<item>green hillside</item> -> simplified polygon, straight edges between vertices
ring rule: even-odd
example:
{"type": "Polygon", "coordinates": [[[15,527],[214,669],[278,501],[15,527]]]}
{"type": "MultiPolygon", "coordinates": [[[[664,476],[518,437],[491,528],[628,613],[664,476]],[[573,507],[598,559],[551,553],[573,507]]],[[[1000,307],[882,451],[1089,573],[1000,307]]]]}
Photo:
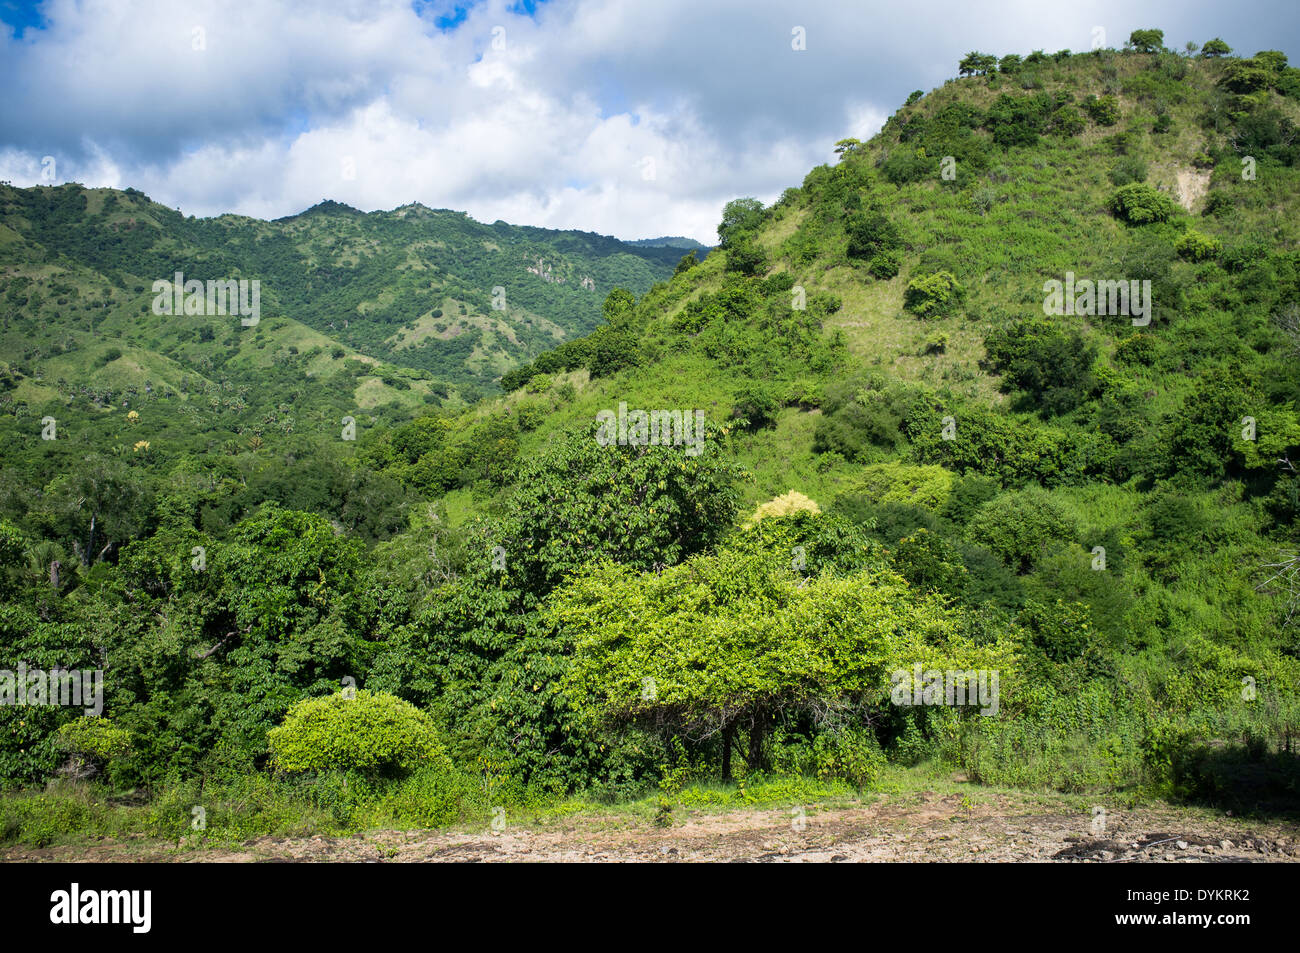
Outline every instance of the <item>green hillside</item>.
{"type": "Polygon", "coordinates": [[[367,214],[329,200],[295,216],[270,222],[232,215],[200,220],[156,204],[137,191],[88,190],[76,185],[19,189],[0,185],[0,264],[5,314],[0,350],[10,362],[36,363],[53,352],[104,336],[153,350],[173,348],[207,322],[192,314],[187,322],[151,320],[152,283],[180,272],[188,279],[258,279],[263,314],[302,325],[317,333],[311,338],[416,372],[413,376],[464,391],[490,390],[500,373],[565,339],[595,328],[604,296],[616,285],[642,292],[672,270],[682,252],[668,247],[636,247],[596,234],[474,222],[466,214],[414,205],[367,214]]]}
{"type": "MultiPolygon", "coordinates": [[[[0,772],[14,785],[42,783],[76,752],[103,790],[144,789],[161,807],[128,823],[179,836],[201,784],[229,832],[284,830],[298,817],[324,828],[437,824],[484,815],[493,806],[654,797],[659,824],[681,804],[809,801],[875,789],[890,770],[1133,802],[1156,798],[1262,815],[1293,813],[1300,802],[1300,480],[1300,74],[1281,53],[1176,55],[1143,30],[1128,51],[966,57],[943,88],[913,94],[870,142],[848,141],[771,206],[738,198],[723,209],[720,247],[704,256],[664,246],[671,279],[601,293],[590,333],[541,350],[501,376],[502,397],[361,414],[362,384],[342,395],[303,379],[277,412],[307,423],[197,447],[181,417],[156,430],[150,403],[112,435],[40,441],[40,400],[51,376],[70,409],[82,383],[66,352],[6,373],[1,563],[9,567],[1,627],[11,664],[105,664],[105,711],[118,735],[73,745],[65,711],[0,709],[0,772]],[[982,685],[978,699],[950,695],[954,671],[982,685]],[[356,441],[341,440],[335,420],[354,413],[356,441]]],[[[395,368],[424,325],[378,350],[325,327],[344,310],[294,311],[307,297],[386,315],[399,295],[377,269],[369,298],[331,297],[329,272],[365,257],[365,236],[444,214],[409,209],[371,215],[321,207],[283,224],[173,223],[178,235],[230,234],[203,247],[259,248],[268,275],[288,241],[318,267],[257,331],[283,335],[261,349],[239,337],[227,360],[251,367],[272,347],[310,355],[320,336],[395,368]]],[[[217,372],[198,379],[183,346],[148,347],[96,314],[121,291],[110,281],[80,314],[77,342],[118,388],[146,373],[214,416],[231,400],[217,372]]],[[[7,805],[15,838],[35,839],[31,800],[7,805]]],[[[11,211],[0,249],[35,239],[11,211]]],[[[83,829],[101,829],[119,815],[86,809],[83,829]]],[[[405,246],[410,271],[442,266],[405,246]]],[[[59,263],[61,287],[89,276],[59,263]]]]}

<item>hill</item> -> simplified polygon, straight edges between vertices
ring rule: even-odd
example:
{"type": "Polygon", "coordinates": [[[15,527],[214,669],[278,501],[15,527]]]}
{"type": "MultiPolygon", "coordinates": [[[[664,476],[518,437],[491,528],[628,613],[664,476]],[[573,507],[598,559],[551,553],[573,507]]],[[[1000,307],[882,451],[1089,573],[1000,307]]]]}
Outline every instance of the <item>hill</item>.
{"type": "Polygon", "coordinates": [[[151,284],[180,272],[188,279],[258,279],[266,316],[299,325],[308,337],[341,347],[340,361],[354,354],[415,372],[405,376],[476,394],[521,360],[597,326],[602,298],[616,285],[643,292],[670,272],[681,253],[662,246],[635,247],[597,234],[475,222],[465,214],[413,204],[387,212],[367,213],[327,200],[299,214],[268,222],[232,215],[198,220],[152,202],[139,192],[65,186],[20,189],[0,185],[0,252],[8,338],[0,338],[0,353],[13,364],[37,362],[56,350],[90,345],[98,338],[153,351],[174,349],[204,321],[150,321],[151,284]]]}
{"type": "MultiPolygon", "coordinates": [[[[201,783],[229,793],[223,830],[267,830],[297,811],[327,830],[436,825],[576,794],[600,802],[656,796],[655,823],[670,825],[677,807],[756,801],[803,804],[875,789],[895,770],[961,775],[971,783],[1088,794],[1104,805],[1165,799],[1269,816],[1295,810],[1300,683],[1296,552],[1300,550],[1300,221],[1299,74],[1281,54],[1182,56],[1141,30],[1130,50],[995,57],[972,52],[942,88],[913,94],[870,142],[848,141],[770,207],[742,197],[724,208],[717,250],[680,257],[668,281],[605,293],[595,327],[502,375],[504,397],[360,417],[353,441],[330,420],[354,395],[295,397],[282,412],[314,421],[290,434],[269,424],[235,447],[197,447],[178,421],[160,432],[147,410],[109,439],[39,440],[36,420],[7,405],[3,555],[10,595],[2,619],[12,658],[80,666],[108,658],[106,706],[118,735],[76,748],[110,788],[151,787],[188,806],[201,783]],[[256,785],[263,814],[248,818],[241,784],[256,785]]],[[[19,720],[13,711],[0,768],[13,781],[40,782],[69,761],[61,711],[19,720]]],[[[353,211],[320,207],[308,215],[354,243],[333,251],[332,268],[362,255],[353,211]]],[[[14,807],[19,840],[38,827],[14,807]]],[[[185,818],[167,816],[158,829],[183,835],[185,818]]]]}

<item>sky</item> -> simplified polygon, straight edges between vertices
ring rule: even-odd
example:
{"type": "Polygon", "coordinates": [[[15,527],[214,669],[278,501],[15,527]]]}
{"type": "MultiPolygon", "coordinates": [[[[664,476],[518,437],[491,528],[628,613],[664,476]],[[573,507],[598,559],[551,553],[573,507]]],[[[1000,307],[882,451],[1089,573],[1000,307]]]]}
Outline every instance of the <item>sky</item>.
{"type": "Polygon", "coordinates": [[[833,161],[836,140],[873,135],[911,92],[941,87],[964,54],[1120,48],[1133,28],[1160,28],[1170,48],[1221,36],[1239,54],[1279,48],[1300,65],[1300,3],[1295,0],[1098,0],[928,0],[906,4],[897,0],[481,0],[255,0],[0,0],[0,179],[22,186],[73,181],[96,187],[135,188],[187,214],[282,217],[329,198],[368,211],[413,203],[465,211],[480,221],[582,229],[629,239],[681,234],[711,244],[724,202],[746,195],[771,202],[818,164],[833,161]]]}

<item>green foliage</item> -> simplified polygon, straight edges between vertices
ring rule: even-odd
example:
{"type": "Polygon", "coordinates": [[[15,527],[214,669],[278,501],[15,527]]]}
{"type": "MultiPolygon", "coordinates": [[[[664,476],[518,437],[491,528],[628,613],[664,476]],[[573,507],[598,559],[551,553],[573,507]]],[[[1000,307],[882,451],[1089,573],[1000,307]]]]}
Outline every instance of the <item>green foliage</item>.
{"type": "Polygon", "coordinates": [[[1120,118],[1120,111],[1118,101],[1113,95],[1107,95],[1102,97],[1090,96],[1085,100],[1083,107],[1093,121],[1102,126],[1114,126],[1120,118]]]}
{"type": "Polygon", "coordinates": [[[100,762],[106,762],[124,755],[130,747],[130,737],[128,732],[115,726],[107,717],[74,719],[62,725],[57,734],[60,747],[75,755],[79,755],[100,762]]]}
{"type": "Polygon", "coordinates": [[[776,417],[781,405],[773,388],[769,385],[757,381],[746,385],[737,392],[732,410],[732,417],[745,421],[748,428],[752,430],[776,425],[776,417]]]}
{"type": "Polygon", "coordinates": [[[1134,182],[1118,189],[1111,198],[1110,206],[1113,213],[1121,220],[1132,225],[1139,225],[1168,221],[1176,212],[1176,203],[1166,195],[1143,183],[1134,182]]]}
{"type": "Polygon", "coordinates": [[[427,715],[407,702],[389,695],[362,690],[344,690],[329,696],[302,700],[289,709],[282,724],[269,731],[268,742],[272,765],[285,772],[318,772],[336,769],[388,773],[409,771],[422,764],[446,757],[432,722],[427,715]]]}
{"type": "Polygon", "coordinates": [[[1146,180],[1148,172],[1146,163],[1136,156],[1125,156],[1118,161],[1107,175],[1114,186],[1123,186],[1133,183],[1140,183],[1146,180]]]}
{"type": "Polygon", "coordinates": [[[1164,36],[1163,31],[1155,29],[1140,29],[1132,31],[1127,44],[1137,52],[1144,53],[1160,53],[1164,47],[1164,36]]]}
{"type": "Polygon", "coordinates": [[[1175,249],[1180,257],[1195,262],[1205,261],[1215,257],[1221,249],[1221,243],[1216,239],[1189,228],[1175,243],[1175,249]]]}
{"type": "Polygon", "coordinates": [[[967,527],[967,533],[970,539],[986,546],[1003,559],[1008,566],[1022,573],[1029,571],[1049,547],[1058,546],[1074,540],[1078,530],[1066,512],[1050,493],[1035,486],[1021,490],[1007,492],[982,505],[972,517],[967,527]]]}
{"type": "Polygon", "coordinates": [[[744,235],[751,234],[763,222],[764,210],[761,202],[753,198],[743,198],[728,202],[723,210],[722,219],[718,227],[720,246],[725,250],[729,250],[735,246],[744,235]]]}
{"type": "Polygon", "coordinates": [[[849,239],[848,250],[850,257],[862,259],[873,259],[881,255],[893,252],[901,248],[903,244],[899,229],[886,215],[878,211],[858,211],[849,216],[845,228],[849,239]]]}
{"type": "Polygon", "coordinates": [[[870,466],[865,469],[861,479],[852,492],[859,492],[875,503],[904,503],[921,507],[933,511],[940,509],[946,502],[954,486],[955,478],[952,473],[939,466],[911,466],[895,461],[889,463],[870,466]]]}
{"type": "Polygon", "coordinates": [[[993,332],[984,341],[992,368],[1003,373],[1003,386],[1021,391],[1030,405],[1039,407],[1045,415],[1068,412],[1090,397],[1096,386],[1093,369],[1097,348],[1088,344],[1077,331],[1064,331],[1056,323],[1037,318],[1018,322],[1005,329],[993,332]]]}
{"type": "MultiPolygon", "coordinates": [[[[1297,630],[1286,592],[1266,581],[1298,538],[1300,433],[1294,304],[1300,292],[1295,72],[1276,51],[1220,63],[1159,50],[1144,54],[975,56],[971,79],[911,97],[872,141],[848,140],[769,210],[752,198],[727,206],[718,256],[669,239],[631,246],[598,237],[487,225],[417,208],[366,215],[332,204],[283,223],[187,220],[134,194],[0,187],[5,276],[0,277],[0,667],[103,667],[112,743],[70,750],[64,737],[104,727],[55,707],[0,706],[0,780],[30,787],[0,800],[7,841],[50,844],[76,831],[212,841],[484,820],[491,806],[541,804],[571,793],[603,801],[661,794],[667,805],[752,803],[756,797],[846,796],[879,780],[882,760],[964,770],[977,781],[1111,792],[1121,789],[1248,804],[1252,777],[1283,793],[1290,776],[1272,761],[1295,728],[1297,630]],[[349,678],[411,706],[447,753],[407,764],[328,766],[274,774],[268,740],[295,707],[326,703],[349,678]],[[260,274],[267,314],[254,334],[226,322],[155,319],[146,282],[179,260],[190,277],[260,274]],[[999,668],[1005,705],[998,719],[888,703],[893,665],[999,668]],[[1043,278],[1071,272],[1152,282],[1152,326],[1086,316],[1036,320],[1043,278]],[[711,420],[702,447],[602,445],[591,416],[617,405],[703,408],[711,420]],[[1201,236],[1166,195],[1143,184],[1150,170],[1182,168],[1214,171],[1201,236]],[[699,782],[741,760],[741,786],[699,782]],[[189,830],[192,804],[210,804],[208,835],[189,830]],[[1244,677],[1257,678],[1263,704],[1241,704],[1244,677]],[[36,439],[46,413],[59,418],[59,440],[36,439]],[[475,404],[497,377],[509,397],[475,404]],[[357,441],[339,441],[342,417],[355,418],[357,441]],[[509,307],[494,311],[488,290],[501,283],[509,307]],[[1259,163],[1257,181],[1240,178],[1245,155],[1259,163]],[[934,176],[951,155],[956,179],[934,176]]],[[[381,721],[337,737],[370,739],[381,721]]]]}
{"type": "Polygon", "coordinates": [[[951,314],[963,299],[964,291],[962,286],[952,274],[946,271],[941,271],[930,274],[920,275],[908,282],[904,297],[905,305],[909,310],[923,318],[934,318],[951,314]]]}
{"type": "Polygon", "coordinates": [[[997,68],[998,60],[996,56],[975,52],[970,52],[962,59],[959,65],[959,75],[963,76],[972,75],[979,75],[991,72],[997,68]]]}
{"type": "Polygon", "coordinates": [[[774,721],[796,715],[811,705],[880,703],[887,671],[956,652],[970,667],[998,667],[1009,660],[1008,646],[969,644],[957,633],[952,614],[933,601],[908,598],[903,582],[891,573],[817,578],[802,586],[762,556],[722,552],[650,577],[608,564],[581,576],[556,595],[552,616],[557,626],[573,634],[576,652],[565,683],[586,718],[662,725],[694,737],[744,728],[750,733],[747,763],[752,770],[764,764],[764,739],[774,721]]]}

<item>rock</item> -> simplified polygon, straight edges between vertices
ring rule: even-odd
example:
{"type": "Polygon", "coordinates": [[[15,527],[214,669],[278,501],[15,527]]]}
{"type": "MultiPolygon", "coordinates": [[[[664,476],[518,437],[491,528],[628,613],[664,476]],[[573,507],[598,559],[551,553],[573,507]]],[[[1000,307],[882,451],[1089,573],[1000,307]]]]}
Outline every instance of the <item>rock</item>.
{"type": "Polygon", "coordinates": [[[1176,847],[1180,850],[1184,850],[1188,849],[1188,842],[1180,840],[1176,842],[1176,847]]]}
{"type": "Polygon", "coordinates": [[[1168,853],[1164,855],[1164,860],[1168,862],[1172,862],[1177,860],[1176,855],[1172,853],[1168,853]]]}
{"type": "Polygon", "coordinates": [[[1231,849],[1234,845],[1232,841],[1224,839],[1226,840],[1220,840],[1219,844],[1220,848],[1225,849],[1231,849]]]}

